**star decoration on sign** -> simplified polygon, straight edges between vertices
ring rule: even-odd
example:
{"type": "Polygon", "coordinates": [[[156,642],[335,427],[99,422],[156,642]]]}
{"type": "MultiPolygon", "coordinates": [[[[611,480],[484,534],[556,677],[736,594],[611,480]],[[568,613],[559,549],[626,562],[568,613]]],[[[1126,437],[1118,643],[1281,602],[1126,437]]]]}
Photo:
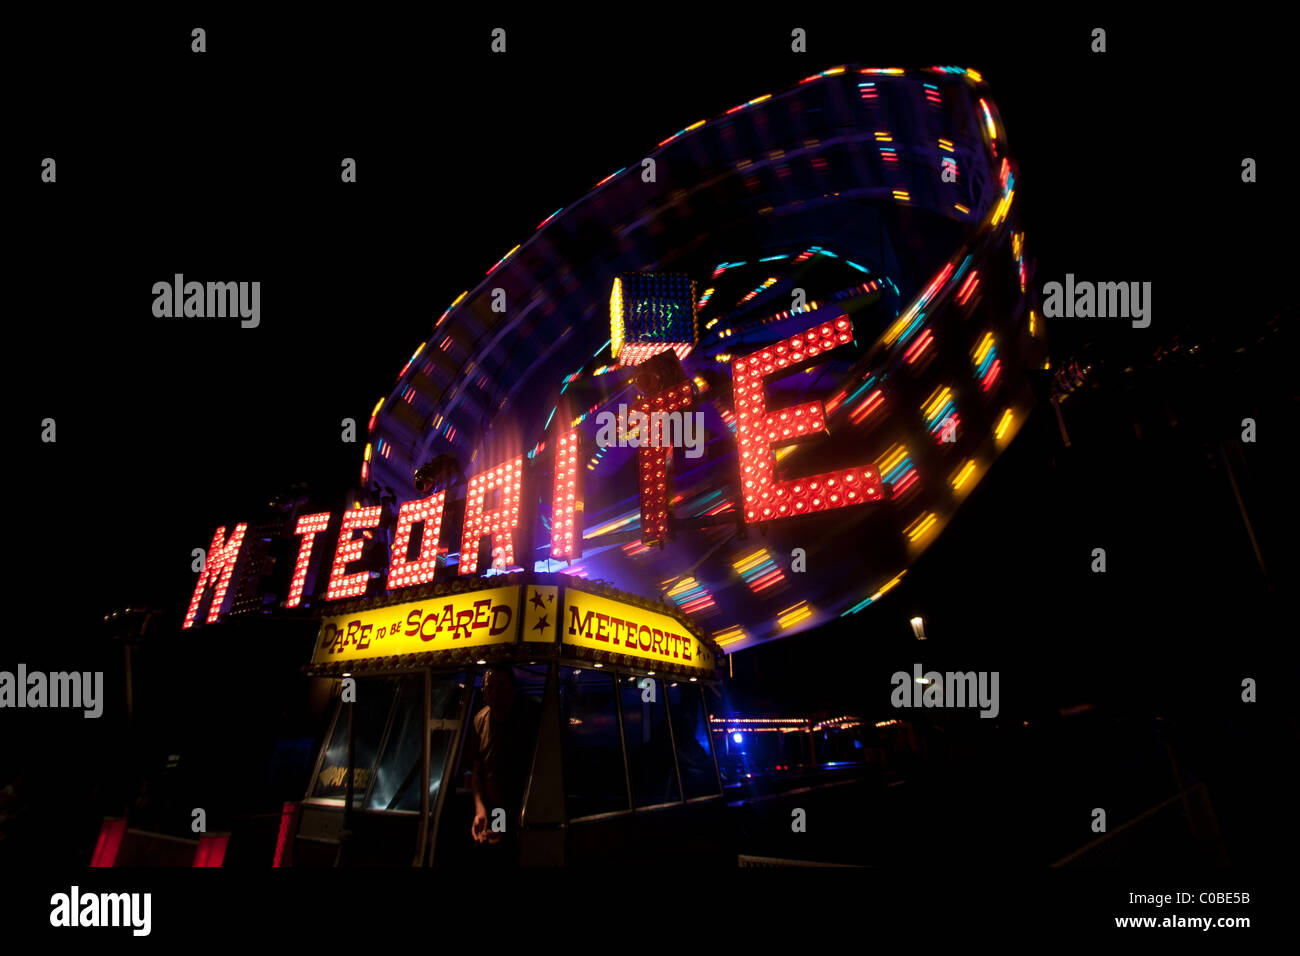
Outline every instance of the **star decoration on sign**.
{"type": "Polygon", "coordinates": [[[549,628],[548,615],[543,614],[536,625],[534,626],[533,630],[544,631],[549,628]]]}

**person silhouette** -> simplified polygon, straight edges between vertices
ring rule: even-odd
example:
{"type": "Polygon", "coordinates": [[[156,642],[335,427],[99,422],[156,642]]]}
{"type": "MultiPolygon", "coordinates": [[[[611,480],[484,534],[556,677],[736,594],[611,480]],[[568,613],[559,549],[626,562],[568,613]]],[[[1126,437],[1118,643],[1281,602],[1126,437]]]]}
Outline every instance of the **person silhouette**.
{"type": "Polygon", "coordinates": [[[504,864],[517,861],[520,820],[537,722],[536,706],[518,691],[512,667],[496,664],[485,672],[483,682],[483,707],[474,715],[468,742],[472,773],[474,812],[471,833],[476,844],[493,847],[496,861],[504,864]]]}

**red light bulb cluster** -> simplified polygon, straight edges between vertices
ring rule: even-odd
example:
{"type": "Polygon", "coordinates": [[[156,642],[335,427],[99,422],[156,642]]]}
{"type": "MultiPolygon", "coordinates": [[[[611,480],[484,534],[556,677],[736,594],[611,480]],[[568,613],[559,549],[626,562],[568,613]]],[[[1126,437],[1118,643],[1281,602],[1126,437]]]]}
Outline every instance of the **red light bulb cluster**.
{"type": "Polygon", "coordinates": [[[230,583],[247,527],[246,522],[236,525],[229,538],[225,540],[225,527],[221,526],[216,530],[210,546],[182,627],[186,629],[192,626],[208,582],[214,582],[214,591],[206,621],[214,624],[219,618],[226,593],[230,583]]]}
{"type": "Polygon", "coordinates": [[[644,397],[638,409],[646,416],[642,427],[646,434],[640,436],[638,454],[641,518],[641,542],[648,546],[665,542],[668,537],[668,504],[671,493],[671,482],[667,469],[668,449],[661,428],[657,429],[651,415],[676,411],[692,404],[692,382],[686,381],[650,396],[644,397]]]}
{"type": "Polygon", "coordinates": [[[405,502],[399,510],[390,563],[387,588],[391,590],[423,584],[433,580],[437,571],[438,545],[446,495],[445,490],[424,499],[405,502]],[[423,522],[424,527],[419,556],[412,560],[407,560],[411,537],[415,524],[423,522]]]}
{"type": "Polygon", "coordinates": [[[492,566],[499,570],[515,566],[514,533],[519,524],[523,457],[519,457],[471,478],[467,495],[458,574],[469,575],[478,573],[477,562],[479,542],[484,535],[491,535],[492,566]],[[483,508],[487,495],[498,488],[501,493],[501,507],[486,513],[483,508]]]}
{"type": "Polygon", "coordinates": [[[623,367],[635,367],[640,365],[657,355],[665,351],[671,350],[675,352],[679,359],[685,360],[692,350],[693,346],[689,343],[651,342],[642,343],[634,342],[629,342],[624,344],[618,355],[617,364],[623,367]]]}
{"type": "Polygon", "coordinates": [[[299,516],[294,533],[302,537],[285,607],[290,608],[300,606],[315,537],[328,529],[330,514],[326,512],[310,515],[299,516]]]}
{"type": "Polygon", "coordinates": [[[868,465],[806,478],[774,483],[760,493],[757,505],[752,511],[747,508],[746,521],[767,521],[883,500],[883,493],[878,472],[874,466],[868,465]]]}
{"type": "Polygon", "coordinates": [[[582,506],[578,483],[579,431],[573,430],[559,435],[556,442],[554,492],[553,496],[550,557],[558,559],[572,559],[582,556],[582,525],[580,517],[582,506]]]}
{"type": "Polygon", "coordinates": [[[378,526],[382,518],[383,506],[374,506],[366,508],[356,509],[344,513],[325,599],[332,600],[363,596],[369,580],[369,572],[363,571],[348,575],[344,573],[347,565],[361,556],[364,545],[363,539],[352,540],[353,532],[367,530],[378,526]]]}
{"type": "Polygon", "coordinates": [[[767,412],[763,381],[768,376],[789,370],[830,350],[853,341],[851,320],[842,316],[736,360],[733,364],[734,399],[741,464],[741,483],[746,522],[760,522],[883,500],[880,476],[874,465],[865,465],[789,481],[776,481],[772,448],[826,430],[823,403],[816,401],[767,412]]]}

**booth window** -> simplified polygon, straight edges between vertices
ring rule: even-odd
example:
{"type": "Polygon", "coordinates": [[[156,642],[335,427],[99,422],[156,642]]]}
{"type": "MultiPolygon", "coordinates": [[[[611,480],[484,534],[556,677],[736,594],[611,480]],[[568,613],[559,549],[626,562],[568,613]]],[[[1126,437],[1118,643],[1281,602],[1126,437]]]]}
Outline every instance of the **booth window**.
{"type": "MultiPolygon", "coordinates": [[[[402,677],[387,742],[375,773],[374,781],[366,807],[372,810],[395,810],[416,811],[420,810],[420,777],[423,674],[402,677]]],[[[461,689],[459,685],[466,680],[462,674],[436,675],[431,679],[431,736],[430,799],[436,800],[446,756],[459,724],[456,720],[461,689]]]]}
{"type": "MultiPolygon", "coordinates": [[[[463,862],[481,858],[471,838],[471,827],[475,811],[472,793],[472,777],[475,754],[479,745],[475,720],[485,706],[482,693],[483,671],[471,674],[461,674],[457,680],[467,683],[468,705],[459,743],[460,749],[452,766],[453,776],[439,820],[439,833],[435,858],[440,865],[456,866],[463,862]]],[[[545,688],[548,664],[542,663],[534,665],[517,665],[512,668],[517,695],[512,715],[517,722],[511,724],[511,732],[518,735],[509,749],[508,771],[514,782],[526,785],[535,749],[541,714],[541,702],[545,688]]],[[[441,773],[441,755],[435,761],[436,772],[441,773]]],[[[435,742],[435,753],[444,753],[435,742]]]]}
{"type": "Polygon", "coordinates": [[[703,689],[697,684],[672,681],[668,687],[668,698],[681,777],[686,799],[719,794],[718,776],[715,768],[703,689]]]}
{"type": "MultiPolygon", "coordinates": [[[[540,716],[541,702],[545,687],[547,665],[512,666],[519,710],[514,714],[522,720],[516,729],[521,738],[512,748],[521,765],[517,770],[522,773],[524,785],[530,770],[540,716]]],[[[474,754],[477,749],[473,737],[476,733],[475,720],[485,706],[482,688],[483,672],[474,675],[472,693],[459,762],[463,787],[467,792],[471,790],[474,754]]]]}
{"type": "Polygon", "coordinates": [[[648,677],[622,676],[619,681],[629,773],[635,806],[640,807],[679,802],[681,798],[674,759],[672,739],[664,695],[665,683],[648,677]]]}
{"type": "Polygon", "coordinates": [[[394,701],[394,709],[381,758],[378,762],[365,806],[369,809],[386,810],[417,810],[419,806],[421,738],[423,675],[409,675],[399,679],[398,692],[394,701]]]}
{"type": "Polygon", "coordinates": [[[434,807],[443,781],[443,771],[449,751],[456,745],[460,728],[459,709],[469,676],[465,671],[447,675],[433,674],[431,681],[430,724],[430,807],[434,807]]]}
{"type": "MultiPolygon", "coordinates": [[[[356,775],[352,805],[357,809],[415,811],[420,810],[420,790],[424,678],[422,674],[366,678],[358,681],[356,703],[341,703],[310,796],[314,798],[342,802],[346,799],[349,720],[356,720],[354,762],[356,775]]],[[[430,798],[436,800],[446,756],[456,737],[460,702],[466,675],[462,673],[433,676],[431,683],[431,725],[430,798]]]]}
{"type": "Polygon", "coordinates": [[[356,724],[353,764],[355,768],[353,807],[363,807],[365,795],[370,785],[378,751],[398,692],[399,679],[394,677],[358,681],[356,703],[340,703],[332,734],[312,787],[311,796],[318,799],[345,800],[348,783],[348,759],[349,721],[354,720],[356,724]]]}
{"type": "Polygon", "coordinates": [[[588,668],[563,667],[559,683],[560,720],[563,739],[562,761],[567,810],[570,819],[629,809],[622,748],[620,738],[613,676],[607,672],[588,668]]]}
{"type": "MultiPolygon", "coordinates": [[[[547,664],[515,665],[511,667],[514,678],[517,693],[520,699],[526,701],[526,706],[540,708],[545,686],[548,665],[547,664]]],[[[471,715],[478,713],[484,705],[482,694],[483,672],[475,673],[473,688],[473,696],[469,710],[471,715]]]]}

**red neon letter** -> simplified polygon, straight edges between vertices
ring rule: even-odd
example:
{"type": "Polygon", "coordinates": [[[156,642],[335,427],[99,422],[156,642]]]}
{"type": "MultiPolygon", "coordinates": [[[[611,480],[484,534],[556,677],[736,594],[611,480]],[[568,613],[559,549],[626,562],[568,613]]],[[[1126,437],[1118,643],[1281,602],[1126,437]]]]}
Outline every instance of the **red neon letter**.
{"type": "Polygon", "coordinates": [[[442,491],[425,499],[404,502],[399,511],[388,576],[388,590],[426,583],[434,579],[437,569],[438,545],[446,493],[442,491]],[[424,522],[420,551],[416,559],[408,562],[407,557],[414,524],[424,522]]]}
{"type": "Polygon", "coordinates": [[[766,521],[883,499],[879,474],[874,465],[865,465],[809,477],[776,482],[772,447],[786,444],[825,430],[825,410],[820,400],[767,413],[762,380],[772,373],[788,370],[831,349],[852,342],[852,324],[843,316],[734,361],[733,375],[738,442],[742,465],[741,480],[746,522],[766,521]]]}
{"type": "Polygon", "coordinates": [[[294,533],[303,537],[300,547],[285,606],[289,608],[298,606],[301,602],[303,590],[313,548],[314,538],[327,529],[330,517],[328,512],[299,517],[294,533]]]}
{"type": "Polygon", "coordinates": [[[478,546],[483,536],[491,535],[492,565],[495,570],[515,566],[514,533],[519,528],[520,490],[523,457],[521,456],[471,478],[467,494],[458,570],[459,575],[477,574],[478,546]],[[501,490],[500,507],[488,512],[483,511],[487,493],[497,489],[501,490]]]}
{"type": "Polygon", "coordinates": [[[217,528],[210,546],[182,627],[186,629],[192,626],[206,587],[210,582],[215,585],[212,599],[206,621],[212,623],[218,621],[247,527],[246,522],[236,526],[224,544],[225,526],[217,528]]]}
{"type": "Polygon", "coordinates": [[[671,493],[671,480],[667,471],[669,445],[664,436],[667,426],[663,418],[652,418],[657,413],[669,413],[690,405],[692,401],[692,386],[689,380],[650,396],[644,396],[639,408],[643,415],[638,455],[640,479],[641,541],[646,546],[663,543],[668,537],[668,510],[671,493]]]}
{"type": "Polygon", "coordinates": [[[369,578],[369,571],[362,571],[349,575],[344,573],[348,563],[361,557],[364,541],[360,539],[352,540],[353,531],[375,528],[381,522],[383,506],[373,506],[367,508],[355,509],[344,513],[326,594],[326,600],[335,600],[348,597],[358,597],[364,594],[369,578]]]}
{"type": "Polygon", "coordinates": [[[572,559],[582,556],[582,522],[583,500],[580,492],[577,468],[579,453],[579,431],[573,431],[558,434],[555,458],[555,472],[552,514],[550,557],[558,559],[572,559]]]}

